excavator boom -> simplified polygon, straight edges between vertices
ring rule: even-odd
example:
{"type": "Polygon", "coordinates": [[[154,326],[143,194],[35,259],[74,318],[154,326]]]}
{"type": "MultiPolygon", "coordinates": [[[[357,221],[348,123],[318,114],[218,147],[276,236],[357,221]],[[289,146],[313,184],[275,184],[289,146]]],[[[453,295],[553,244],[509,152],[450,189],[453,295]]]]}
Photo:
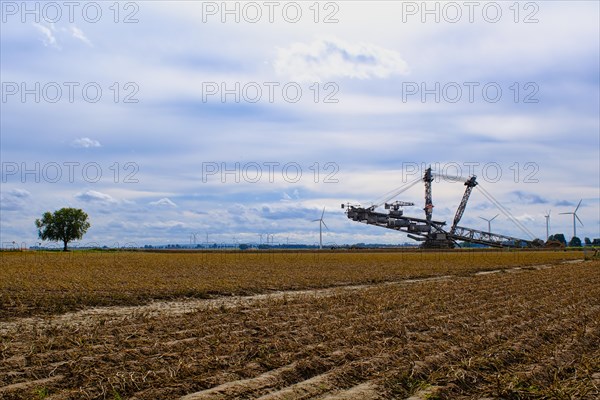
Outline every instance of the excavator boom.
{"type": "MultiPolygon", "coordinates": [[[[533,246],[534,242],[509,236],[491,233],[465,227],[458,226],[464,213],[472,191],[478,184],[475,175],[464,181],[465,191],[457,209],[451,226],[449,230],[444,229],[446,222],[433,220],[432,215],[433,204],[432,197],[432,184],[434,176],[443,176],[432,172],[431,167],[428,167],[422,179],[425,185],[425,218],[417,218],[404,215],[401,207],[415,205],[409,202],[397,201],[393,203],[386,203],[391,199],[388,193],[384,202],[375,203],[369,207],[363,207],[359,205],[342,205],[348,218],[354,221],[385,228],[405,232],[411,239],[422,242],[422,247],[429,248],[453,248],[458,241],[480,244],[495,247],[528,247],[533,246]],[[386,213],[374,211],[381,204],[385,204],[386,213]]],[[[417,180],[391,192],[392,196],[400,194],[416,184],[417,180]]]]}

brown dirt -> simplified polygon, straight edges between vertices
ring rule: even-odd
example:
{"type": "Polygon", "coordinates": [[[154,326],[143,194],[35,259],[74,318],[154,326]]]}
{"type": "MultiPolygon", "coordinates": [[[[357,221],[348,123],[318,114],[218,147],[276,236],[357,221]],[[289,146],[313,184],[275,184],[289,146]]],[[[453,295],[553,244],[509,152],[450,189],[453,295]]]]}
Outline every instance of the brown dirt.
{"type": "Polygon", "coordinates": [[[219,399],[329,399],[427,398],[435,394],[441,398],[597,398],[600,351],[600,262],[594,261],[498,269],[486,274],[474,273],[301,291],[278,291],[267,295],[237,296],[152,303],[144,306],[97,308],[45,317],[28,317],[0,323],[0,398],[9,399],[36,398],[47,391],[49,399],[135,399],[180,398],[184,400],[219,399]]]}

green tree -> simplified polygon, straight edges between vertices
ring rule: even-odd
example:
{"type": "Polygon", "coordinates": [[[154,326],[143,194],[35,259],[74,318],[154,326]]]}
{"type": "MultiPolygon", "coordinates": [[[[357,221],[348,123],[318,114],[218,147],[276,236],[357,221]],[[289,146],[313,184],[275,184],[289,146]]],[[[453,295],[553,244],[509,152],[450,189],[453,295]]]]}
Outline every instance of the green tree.
{"type": "Polygon", "coordinates": [[[584,240],[585,245],[587,246],[591,246],[592,244],[592,242],[589,237],[585,237],[584,240]]]}
{"type": "Polygon", "coordinates": [[[91,225],[88,221],[88,216],[82,209],[68,208],[63,208],[52,213],[48,212],[44,213],[42,219],[36,219],[35,224],[38,229],[38,235],[41,240],[62,241],[64,245],[63,251],[67,251],[67,245],[71,240],[81,239],[91,225]]]}
{"type": "Polygon", "coordinates": [[[566,238],[565,238],[564,234],[560,233],[561,234],[557,234],[553,235],[553,240],[559,241],[560,242],[566,246],[567,244],[566,238]]]}
{"type": "Polygon", "coordinates": [[[575,236],[570,240],[569,245],[571,247],[581,247],[582,244],[581,239],[575,236]]]}
{"type": "Polygon", "coordinates": [[[532,247],[543,247],[544,245],[544,241],[538,238],[537,238],[532,241],[532,247]]]}

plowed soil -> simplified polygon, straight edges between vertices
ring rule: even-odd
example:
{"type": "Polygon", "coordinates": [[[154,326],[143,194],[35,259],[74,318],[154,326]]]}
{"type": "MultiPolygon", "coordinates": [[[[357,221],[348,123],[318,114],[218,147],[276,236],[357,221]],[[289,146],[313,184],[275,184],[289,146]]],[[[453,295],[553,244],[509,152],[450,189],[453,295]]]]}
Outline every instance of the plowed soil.
{"type": "Polygon", "coordinates": [[[502,263],[467,270],[458,268],[456,274],[444,267],[434,274],[416,277],[411,274],[385,281],[340,283],[319,288],[291,289],[285,286],[267,293],[153,301],[140,305],[94,307],[54,314],[42,309],[29,315],[7,316],[0,325],[0,399],[319,399],[428,399],[443,398],[548,399],[598,399],[600,395],[600,261],[580,261],[572,262],[558,261],[507,266],[502,263]]]}

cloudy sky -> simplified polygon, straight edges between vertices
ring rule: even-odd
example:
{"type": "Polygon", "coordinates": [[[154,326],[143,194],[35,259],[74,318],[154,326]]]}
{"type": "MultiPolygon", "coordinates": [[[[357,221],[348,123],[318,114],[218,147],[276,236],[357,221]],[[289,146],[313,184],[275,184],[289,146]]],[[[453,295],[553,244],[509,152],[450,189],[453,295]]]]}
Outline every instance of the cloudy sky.
{"type": "MultiPolygon", "coordinates": [[[[274,242],[311,243],[318,241],[318,217],[325,206],[325,243],[402,242],[409,240],[402,234],[348,221],[339,205],[348,202],[369,205],[385,193],[418,177],[426,164],[447,175],[476,175],[483,186],[536,235],[545,239],[545,214],[551,210],[550,231],[572,237],[572,217],[558,213],[572,211],[581,198],[579,237],[600,237],[599,4],[591,1],[511,2],[404,2],[400,1],[246,2],[139,1],[131,2],[1,2],[1,159],[2,165],[0,231],[3,245],[14,241],[31,246],[38,241],[34,221],[45,211],[67,206],[85,209],[93,225],[83,241],[109,245],[189,243],[191,235],[213,242],[258,242],[261,234],[274,234],[274,242]]],[[[434,219],[451,220],[465,186],[442,178],[434,184],[434,219]]],[[[500,213],[480,192],[474,191],[461,225],[481,229],[488,228],[484,219],[500,213]]],[[[399,199],[416,203],[406,214],[422,216],[423,186],[416,185],[399,199]]],[[[503,214],[493,221],[493,231],[527,238],[503,214]]]]}

